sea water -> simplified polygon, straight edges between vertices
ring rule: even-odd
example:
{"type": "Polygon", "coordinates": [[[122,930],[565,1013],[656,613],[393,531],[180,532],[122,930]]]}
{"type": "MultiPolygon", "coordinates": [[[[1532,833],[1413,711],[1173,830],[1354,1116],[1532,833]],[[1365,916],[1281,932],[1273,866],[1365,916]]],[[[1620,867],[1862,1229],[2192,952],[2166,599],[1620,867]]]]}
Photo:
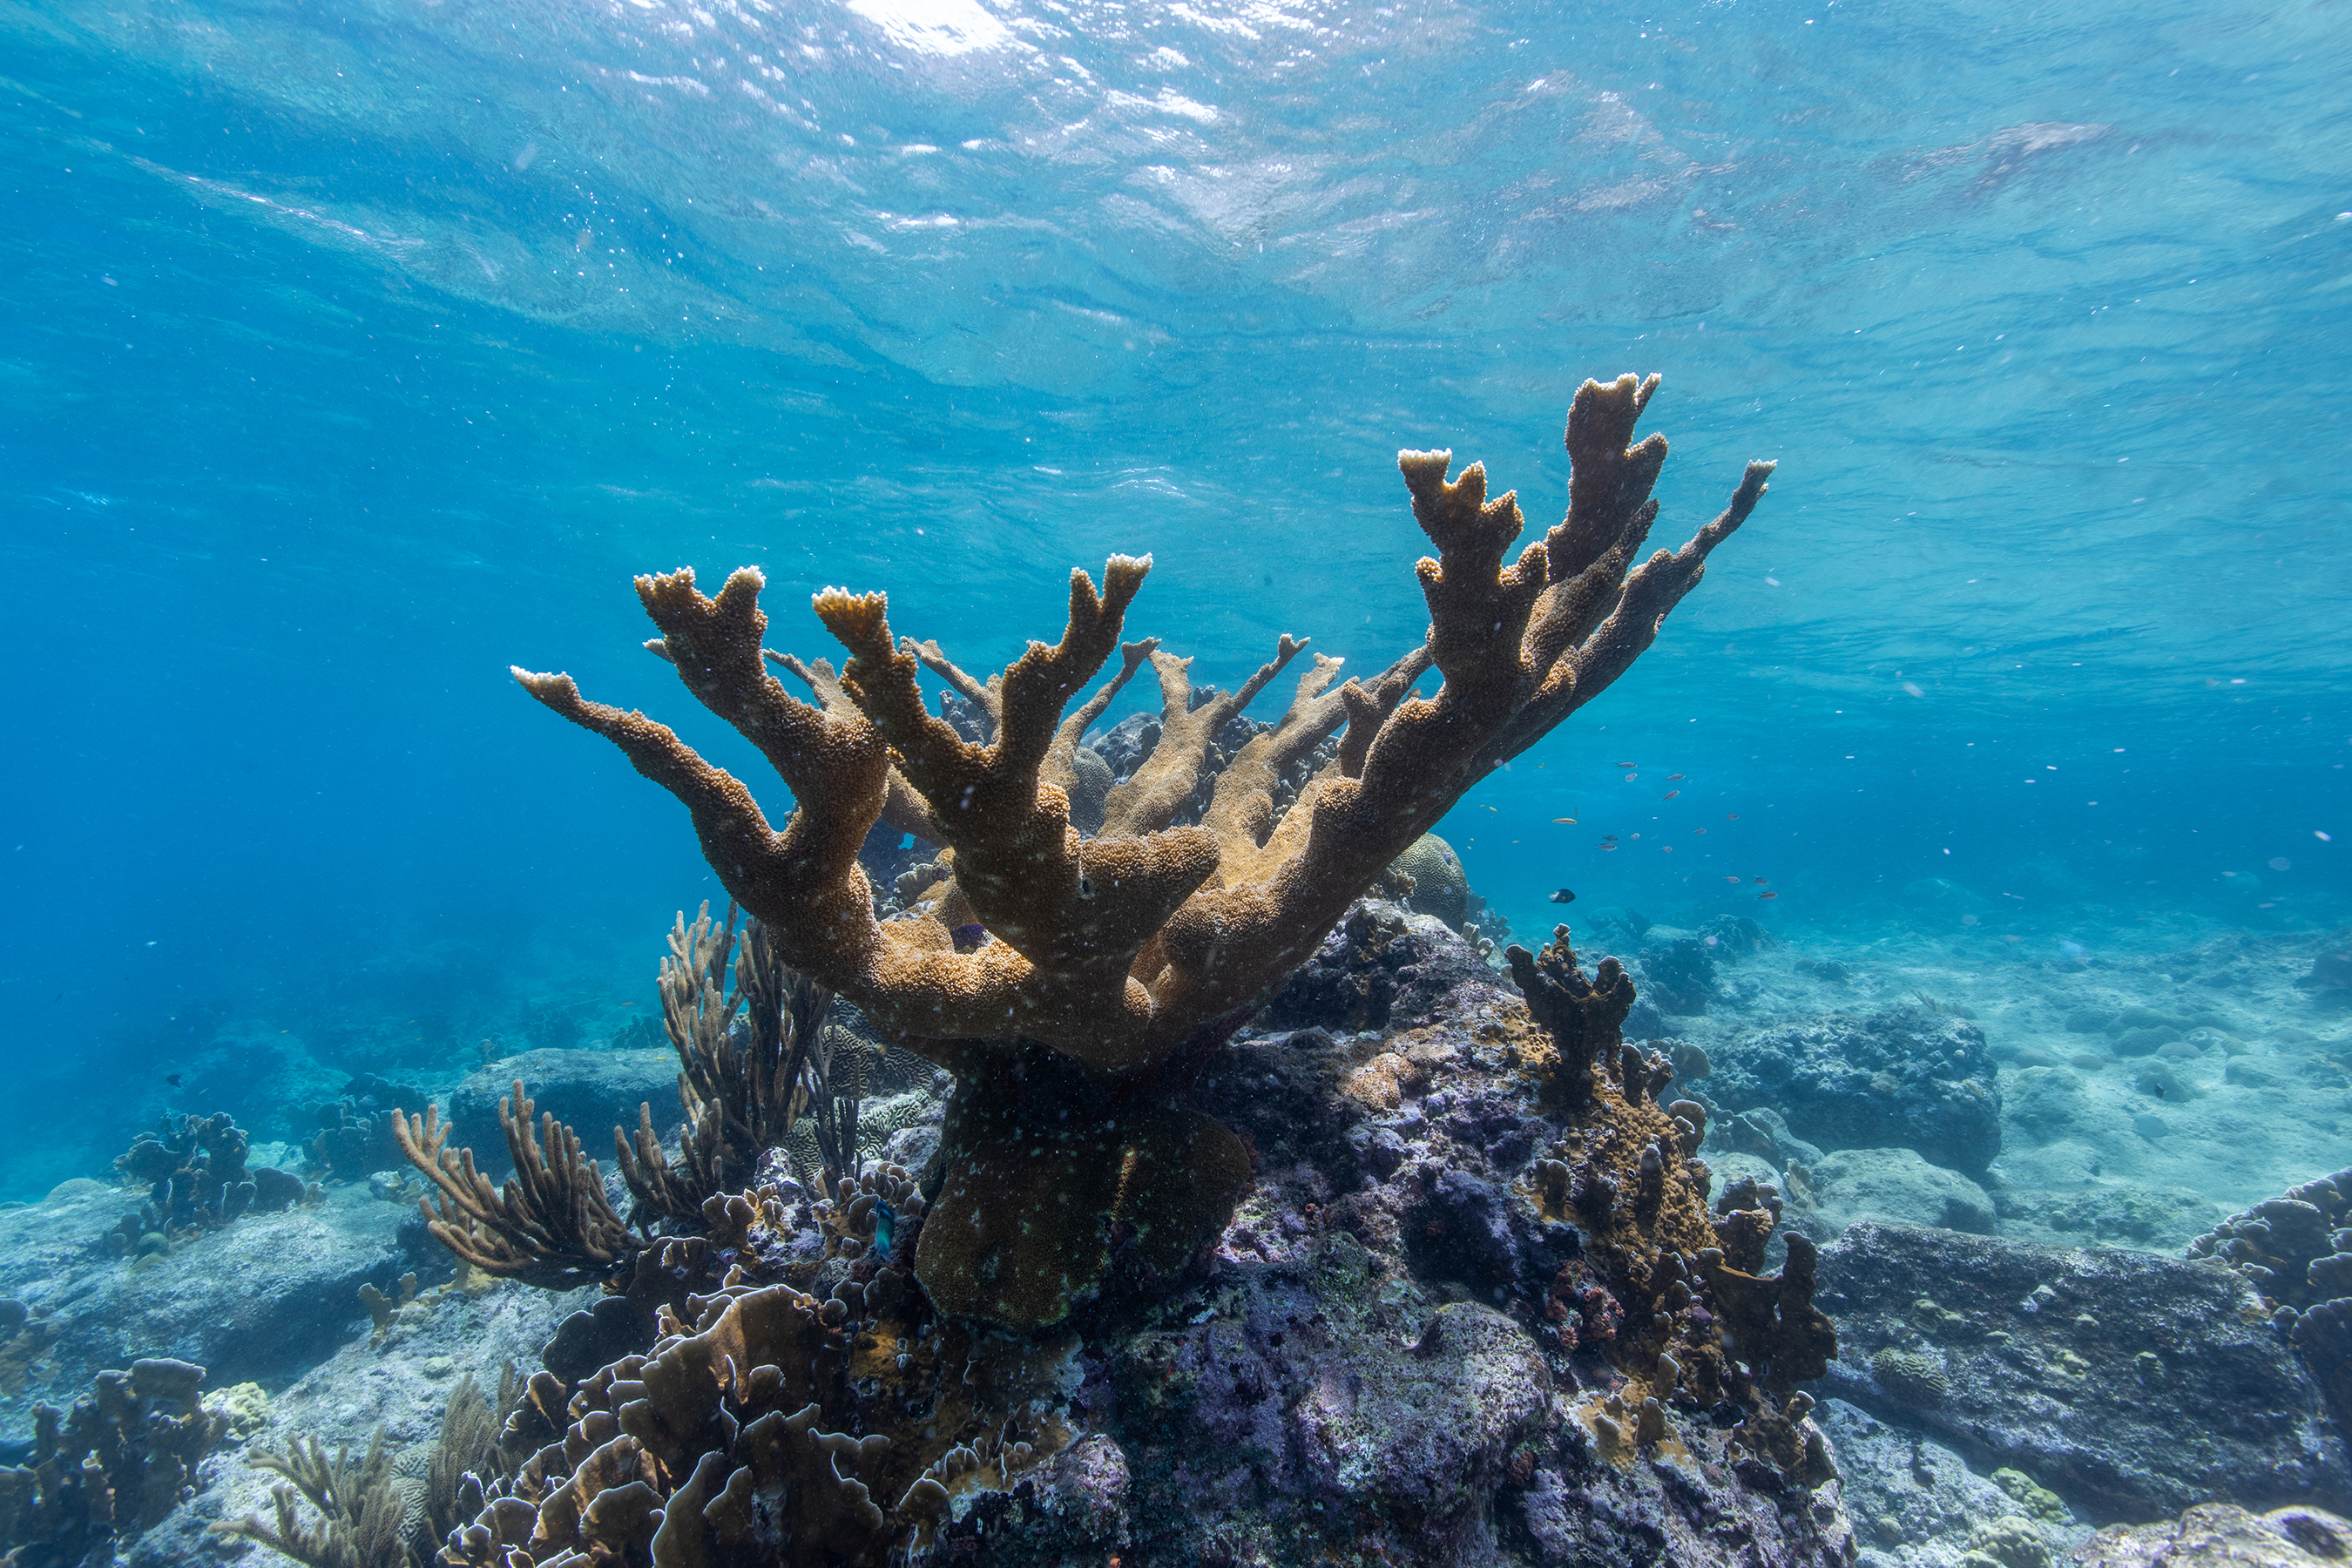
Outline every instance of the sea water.
{"type": "MultiPolygon", "coordinates": [[[[1549,527],[1566,500],[1563,409],[1583,377],[1662,373],[1644,426],[1672,438],[1654,543],[1674,547],[1721,506],[1748,458],[1779,459],[1769,494],[1632,673],[1463,801],[1438,829],[1522,942],[1603,910],[1682,931],[1732,913],[1776,939],[1703,1030],[1920,994],[1973,1013],[1997,1046],[2063,1056],[2127,1005],[2211,1023],[2256,1053],[2307,1054],[2344,1036],[2343,998],[2305,974],[2352,897],[2346,331],[2352,302],[2352,30],[2325,4],[1454,4],[631,1],[630,5],[41,0],[0,9],[0,563],[10,713],[0,773],[0,1045],[13,1090],[0,1194],[93,1173],[161,1111],[223,1110],[266,1125],[297,1081],[468,1063],[481,1040],[602,1037],[640,1009],[671,912],[719,894],[674,802],[514,688],[507,666],[571,670],[591,695],[664,717],[784,809],[782,790],[641,650],[633,573],[764,571],[772,647],[837,655],[805,605],[825,584],[889,591],[893,626],[985,672],[1059,631],[1068,567],[1149,551],[1156,564],[1129,623],[1231,687],[1290,632],[1369,674],[1417,641],[1424,622],[1397,448],[1449,447],[1549,527]]],[[[2082,1131],[2003,1147],[2028,1188],[2116,1175],[2203,1194],[2215,1216],[2345,1163],[2341,1079],[2223,1131],[2109,1075],[2082,1131]]]]}

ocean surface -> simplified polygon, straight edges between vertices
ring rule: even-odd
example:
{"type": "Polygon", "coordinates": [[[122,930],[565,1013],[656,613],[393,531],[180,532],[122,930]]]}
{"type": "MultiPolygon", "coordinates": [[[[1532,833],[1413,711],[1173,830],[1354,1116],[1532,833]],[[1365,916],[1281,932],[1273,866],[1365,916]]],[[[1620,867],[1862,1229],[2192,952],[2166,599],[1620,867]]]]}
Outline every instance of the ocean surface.
{"type": "MultiPolygon", "coordinates": [[[[1565,503],[1562,413],[1582,378],[1661,373],[1645,426],[1672,438],[1655,542],[1673,546],[1719,508],[1748,458],[1779,458],[1770,493],[1633,673],[1458,806],[1440,829],[1521,940],[1610,906],[1682,929],[1732,912],[1824,953],[1906,945],[1983,1001],[2084,966],[2230,938],[2292,943],[2347,922],[2352,846],[2352,29],[2329,4],[1450,4],[586,0],[11,0],[0,5],[0,648],[11,699],[0,775],[0,1047],[13,1092],[0,1197],[94,1174],[160,1111],[232,1110],[262,1137],[290,1137],[246,1043],[278,1041],[321,1071],[462,1069],[486,1039],[571,1038],[652,999],[662,931],[717,889],[676,804],[515,688],[507,667],[571,670],[592,695],[662,716],[784,805],[749,753],[643,652],[633,573],[760,565],[777,648],[836,654],[805,603],[824,584],[888,590],[894,626],[987,671],[1059,631],[1067,568],[1150,551],[1157,564],[1129,622],[1229,686],[1291,632],[1370,673],[1422,635],[1399,447],[1450,447],[1549,527],[1565,503]]],[[[2332,1168],[2320,1152],[2214,1185],[2230,1207],[2332,1168]]],[[[2280,970],[2275,998],[2307,1040],[2329,1026],[2280,970]]]]}

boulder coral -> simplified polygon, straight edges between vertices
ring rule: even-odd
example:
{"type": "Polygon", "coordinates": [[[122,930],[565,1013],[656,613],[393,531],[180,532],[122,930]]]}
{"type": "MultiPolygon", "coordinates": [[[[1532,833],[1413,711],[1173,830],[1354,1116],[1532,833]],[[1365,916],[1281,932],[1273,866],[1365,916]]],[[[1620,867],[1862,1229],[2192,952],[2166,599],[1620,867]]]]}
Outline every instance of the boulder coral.
{"type": "Polygon", "coordinates": [[[797,802],[779,832],[745,785],[653,719],[589,700],[568,675],[514,672],[532,697],[613,743],[688,809],[707,859],[733,900],[769,930],[782,961],[856,1005],[880,1034],[957,1074],[945,1175],[918,1258],[919,1276],[945,1310],[1031,1327],[1057,1321],[1097,1282],[1113,1224],[1145,1233],[1162,1256],[1190,1251],[1248,1168],[1238,1139],[1175,1104],[1191,1075],[1317,947],[1353,900],[1474,784],[1538,740],[1629,668],[1764,492],[1772,464],[1750,463],[1727,508],[1680,549],[1635,559],[1658,510],[1649,494],[1667,454],[1661,436],[1628,445],[1658,378],[1581,385],[1567,420],[1570,505],[1562,522],[1506,561],[1524,525],[1514,493],[1489,499],[1481,464],[1449,481],[1450,451],[1399,454],[1414,515],[1438,552],[1415,567],[1432,618],[1424,640],[1372,679],[1339,681],[1339,660],[1315,654],[1280,721],[1243,746],[1211,781],[1210,742],[1307,647],[1291,637],[1238,689],[1194,707],[1188,659],[1120,637],[1151,560],[1113,555],[1101,582],[1072,573],[1066,628],[984,683],[957,670],[936,647],[896,635],[884,595],[826,588],[813,609],[850,655],[842,668],[766,649],[761,574],[745,567],[707,596],[689,570],[637,579],[638,596],[660,635],[648,644],[701,703],[759,748],[797,802]],[[1089,839],[1070,820],[1079,739],[1147,663],[1163,699],[1159,738],[1106,799],[1101,828],[1089,839]],[[877,821],[940,847],[936,877],[898,918],[882,921],[857,852],[877,821]],[[929,665],[986,714],[985,744],[928,709],[919,676],[929,665]],[[1039,1076],[1090,1085],[1085,1118],[1045,1119],[1033,1102],[1039,1076]],[[1094,1186],[1129,1202],[1122,1214],[1074,1198],[1065,1178],[1101,1159],[1117,1163],[1094,1186]],[[1279,811],[1285,773],[1336,735],[1333,755],[1279,811]],[[1117,654],[1118,672],[1066,719],[1065,710],[1117,654]],[[1212,795],[1197,826],[1173,826],[1205,783],[1212,795]],[[771,663],[807,687],[813,701],[787,692],[771,663]],[[1413,692],[1433,668],[1442,679],[1433,698],[1413,692]]]}

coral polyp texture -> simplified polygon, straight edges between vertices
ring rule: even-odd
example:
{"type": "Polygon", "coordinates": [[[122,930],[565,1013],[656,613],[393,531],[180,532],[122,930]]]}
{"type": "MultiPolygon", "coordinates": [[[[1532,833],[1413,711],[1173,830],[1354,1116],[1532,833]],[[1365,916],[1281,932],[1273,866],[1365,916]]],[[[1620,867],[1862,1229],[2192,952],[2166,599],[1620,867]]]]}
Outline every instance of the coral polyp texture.
{"type": "Polygon", "coordinates": [[[707,858],[732,898],[768,930],[781,961],[855,1005],[877,1030],[957,1074],[946,1180],[918,1258],[919,1275],[950,1310],[1034,1325],[1057,1321],[1102,1275],[1102,1234],[1130,1226],[1163,1256],[1186,1252],[1239,1188],[1247,1158],[1230,1131],[1171,1106],[1188,1077],[1318,945],[1336,920],[1468,790],[1623,674],[1764,491],[1772,464],[1751,463],[1727,509],[1680,548],[1636,559],[1658,510],[1649,494],[1667,454],[1664,437],[1631,438],[1658,379],[1624,376],[1576,393],[1565,434],[1572,467],[1568,516],[1507,561],[1525,525],[1513,493],[1489,499],[1482,465],[1449,481],[1450,452],[1399,454],[1414,515],[1438,552],[1415,565],[1431,616],[1425,638],[1370,680],[1339,680],[1339,660],[1313,655],[1281,720],[1212,769],[1213,737],[1307,648],[1289,637],[1241,688],[1194,707],[1188,659],[1121,636],[1150,560],[1114,555],[1100,584],[1074,571],[1066,628],[985,683],[959,671],[937,647],[895,635],[884,595],[825,589],[813,608],[850,655],[843,668],[765,650],[759,572],[739,569],[713,598],[685,571],[637,579],[639,597],[661,636],[651,643],[698,700],[759,747],[797,802],[780,833],[743,784],[651,718],[587,700],[568,676],[515,673],[540,701],[613,742],[688,808],[707,858]],[[1147,663],[1164,704],[1159,738],[1104,801],[1100,829],[1087,838],[1070,821],[1079,740],[1147,663]],[[881,920],[857,851],[878,822],[939,846],[935,877],[898,919],[881,920]],[[1087,1082],[1100,1116],[1038,1127],[1029,1082],[1039,1074],[1087,1082]],[[986,719],[984,744],[927,707],[919,676],[929,665],[986,719]],[[1100,1157],[1117,1161],[1119,1212],[1070,1196],[1067,1173],[1100,1157]],[[1296,766],[1336,734],[1329,759],[1293,793],[1296,766]],[[1117,653],[1118,672],[1074,711],[1065,711],[1117,653]],[[1211,794],[1196,825],[1176,825],[1205,784],[1211,794]],[[809,689],[803,701],[768,672],[772,662],[809,689]],[[1443,679],[1433,698],[1412,694],[1431,668],[1443,679]]]}

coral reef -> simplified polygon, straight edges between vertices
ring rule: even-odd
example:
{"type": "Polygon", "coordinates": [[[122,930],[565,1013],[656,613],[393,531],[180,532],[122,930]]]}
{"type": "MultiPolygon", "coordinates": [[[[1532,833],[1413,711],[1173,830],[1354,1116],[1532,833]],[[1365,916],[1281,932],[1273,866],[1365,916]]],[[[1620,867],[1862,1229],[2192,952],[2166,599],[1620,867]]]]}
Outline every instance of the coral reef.
{"type": "Polygon", "coordinates": [[[46,1405],[37,1406],[35,1438],[26,1462],[0,1468],[0,1550],[10,1568],[67,1568],[111,1557],[111,1545],[160,1523],[184,1498],[214,1439],[213,1419],[203,1410],[198,1392],[205,1369],[170,1359],[142,1359],[127,1370],[103,1370],[68,1412],[46,1405]]]}
{"type": "Polygon", "coordinates": [[[1366,900],[1352,907],[1339,927],[1269,1001],[1260,1018],[1280,1029],[1318,1026],[1339,1030],[1378,1029],[1425,1021],[1436,1003],[1467,972],[1461,945],[1437,939],[1435,916],[1416,916],[1384,901],[1366,900]]]}
{"type": "Polygon", "coordinates": [[[199,1230],[226,1226],[246,1212],[272,1212],[302,1199],[306,1188],[299,1178],[273,1168],[247,1169],[248,1135],[225,1112],[207,1117],[163,1117],[152,1132],[142,1132],[113,1164],[127,1181],[146,1190],[148,1196],[138,1214],[125,1216],[110,1243],[119,1255],[142,1259],[199,1230]]]}
{"type": "Polygon", "coordinates": [[[256,1541],[310,1568],[407,1568],[416,1561],[409,1547],[409,1498],[394,1473],[393,1458],[379,1429],[357,1463],[347,1446],[331,1455],[322,1444],[298,1438],[283,1451],[259,1450],[251,1458],[253,1465],[285,1478],[273,1490],[274,1516],[269,1521],[255,1517],[222,1521],[212,1527],[218,1535],[256,1541]]]}
{"type": "Polygon", "coordinates": [[[2221,1261],[2251,1281],[2273,1318],[2326,1393],[2340,1426],[2352,1431],[2352,1169],[2302,1184],[2230,1219],[2189,1245],[2188,1257],[2221,1261]]]}
{"type": "MultiPolygon", "coordinates": [[[[1061,1183],[1108,1146],[1022,1105],[1042,1057],[1058,1058],[1122,1106],[1116,1146],[1152,1213],[1125,1208],[1154,1251],[1191,1250],[1239,1191],[1240,1151],[1231,1135],[1174,1103],[1198,1066],[1315,950],[1349,905],[1475,783],[1538,740],[1627,669],[1764,491],[1770,464],[1752,463],[1727,509],[1681,549],[1633,562],[1657,510],[1648,495],[1666,454],[1662,437],[1627,445],[1657,379],[1581,386],[1570,411],[1570,504],[1566,520],[1505,564],[1523,523],[1512,495],[1488,500],[1480,466],[1448,482],[1449,452],[1400,455],[1416,518],[1439,552],[1416,568],[1432,616],[1427,639],[1370,683],[1338,680],[1338,661],[1316,655],[1283,718],[1213,767],[1209,752],[1223,731],[1304,648],[1291,638],[1239,689],[1195,706],[1186,660],[1119,636],[1150,561],[1112,557],[1102,586],[1074,572],[1066,629],[984,684],[957,671],[935,646],[894,637],[883,595],[825,590],[813,607],[851,656],[843,668],[762,650],[761,575],[739,570],[714,599],[698,593],[691,571],[638,580],[639,596],[661,635],[648,647],[671,663],[696,699],[753,741],[795,796],[798,808],[779,834],[741,784],[650,719],[586,700],[566,675],[516,675],[550,709],[605,737],[688,806],[707,858],[731,896],[769,930],[782,961],[856,1004],[881,1035],[954,1070],[959,1081],[943,1188],[917,1264],[925,1281],[1085,1271],[1102,1237],[1060,1217],[1061,1183]],[[1088,839],[1069,821],[1078,739],[1146,662],[1161,688],[1160,736],[1106,795],[1102,829],[1088,839]],[[941,847],[944,875],[899,917],[881,921],[857,853],[877,820],[941,847]],[[987,718],[960,726],[928,711],[918,675],[927,664],[987,718]],[[1336,734],[1331,758],[1278,810],[1286,778],[1336,734]],[[1120,672],[1066,720],[1063,710],[1118,648],[1120,672]],[[794,699],[766,670],[770,659],[811,689],[814,703],[794,699]],[[1210,796],[1197,826],[1174,826],[1204,785],[1210,796]],[[1433,699],[1409,695],[1431,668],[1444,679],[1433,699]]],[[[1069,1306],[1077,1291],[1024,1288],[996,1295],[1020,1324],[1069,1306]]]]}

